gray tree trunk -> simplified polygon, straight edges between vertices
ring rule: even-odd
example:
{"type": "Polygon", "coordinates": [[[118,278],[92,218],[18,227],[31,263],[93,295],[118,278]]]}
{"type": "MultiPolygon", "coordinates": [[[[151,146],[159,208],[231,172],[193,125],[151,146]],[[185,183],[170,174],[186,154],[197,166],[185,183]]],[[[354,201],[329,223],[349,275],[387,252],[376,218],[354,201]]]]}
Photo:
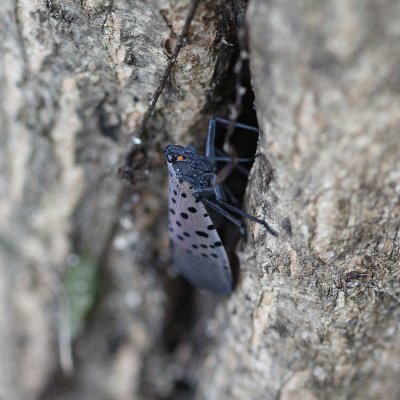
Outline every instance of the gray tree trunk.
{"type": "Polygon", "coordinates": [[[195,293],[175,278],[169,264],[166,225],[166,171],[160,148],[165,143],[203,142],[209,109],[216,108],[231,66],[236,32],[243,16],[243,2],[202,1],[196,13],[189,34],[146,131],[141,130],[141,121],[177,41],[190,7],[190,1],[5,0],[0,18],[0,129],[0,399],[161,399],[398,399],[400,391],[399,272],[400,178],[400,8],[397,0],[371,1],[250,1],[247,18],[252,78],[259,124],[263,132],[258,151],[262,153],[251,172],[246,198],[246,210],[267,221],[280,232],[275,239],[257,225],[248,224],[248,239],[240,254],[240,278],[234,294],[226,299],[195,293]],[[117,177],[133,144],[133,186],[117,177]]]}
{"type": "Polygon", "coordinates": [[[397,1],[363,2],[355,1],[251,1],[247,17],[250,39],[253,83],[256,94],[258,117],[266,139],[262,147],[272,166],[272,181],[267,185],[265,164],[259,162],[254,168],[248,194],[250,209],[281,226],[280,237],[274,240],[255,225],[242,258],[242,283],[226,308],[228,322],[221,333],[218,349],[209,361],[207,372],[201,382],[201,399],[400,399],[399,269],[400,183],[400,7],[397,1]]]}

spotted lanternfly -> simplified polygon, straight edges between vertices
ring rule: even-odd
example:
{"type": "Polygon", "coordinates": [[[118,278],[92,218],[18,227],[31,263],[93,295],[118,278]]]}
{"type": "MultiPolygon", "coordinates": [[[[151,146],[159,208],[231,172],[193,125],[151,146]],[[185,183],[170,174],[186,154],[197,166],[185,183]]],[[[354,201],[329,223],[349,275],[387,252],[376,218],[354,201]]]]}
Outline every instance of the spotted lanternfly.
{"type": "Polygon", "coordinates": [[[163,150],[167,161],[169,176],[169,233],[173,262],[178,272],[197,288],[221,295],[226,295],[232,292],[233,282],[231,269],[225,248],[210,216],[212,212],[220,214],[243,230],[243,222],[234,215],[243,216],[264,226],[270,234],[277,236],[276,232],[264,221],[250,215],[226,202],[224,192],[216,170],[216,162],[225,159],[215,155],[214,145],[217,122],[257,132],[256,128],[220,118],[212,117],[209,122],[205,156],[200,154],[190,146],[186,147],[169,144],[163,150]]]}

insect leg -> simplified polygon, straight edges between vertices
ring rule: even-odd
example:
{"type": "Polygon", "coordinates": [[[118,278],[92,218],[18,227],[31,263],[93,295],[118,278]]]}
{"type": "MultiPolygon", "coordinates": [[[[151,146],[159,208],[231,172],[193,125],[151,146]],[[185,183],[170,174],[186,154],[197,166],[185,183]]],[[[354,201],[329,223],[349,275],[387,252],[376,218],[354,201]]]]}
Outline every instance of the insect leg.
{"type": "Polygon", "coordinates": [[[220,206],[216,204],[205,198],[201,198],[202,202],[211,208],[212,208],[224,217],[230,221],[239,228],[241,236],[245,236],[245,228],[243,222],[230,214],[220,206]]]}
{"type": "Polygon", "coordinates": [[[214,117],[209,118],[208,132],[206,141],[205,156],[210,159],[210,160],[213,164],[215,163],[214,159],[215,155],[215,144],[216,124],[216,118],[214,117]]]}
{"type": "Polygon", "coordinates": [[[216,149],[215,150],[216,155],[217,153],[217,157],[213,157],[215,161],[225,161],[233,163],[238,170],[243,174],[247,176],[248,174],[249,176],[249,171],[241,165],[238,163],[243,162],[253,162],[255,158],[256,157],[242,158],[236,158],[227,156],[222,150],[216,149]]]}
{"type": "Polygon", "coordinates": [[[210,206],[215,208],[218,207],[218,210],[222,215],[231,220],[233,219],[238,220],[230,214],[225,211],[222,207],[224,207],[233,212],[241,216],[263,225],[272,236],[278,236],[277,232],[271,228],[267,222],[261,219],[255,217],[243,211],[236,207],[231,205],[225,201],[225,197],[222,189],[219,185],[212,188],[207,188],[196,191],[196,193],[203,194],[208,195],[206,196],[214,195],[216,200],[220,205],[216,205],[205,198],[201,198],[206,204],[210,204],[210,206]]]}
{"type": "Polygon", "coordinates": [[[226,180],[235,168],[239,168],[237,169],[242,173],[247,176],[249,175],[249,172],[242,166],[236,163],[234,158],[231,158],[229,162],[215,174],[213,179],[212,182],[213,186],[216,186],[220,184],[226,180]]]}
{"type": "Polygon", "coordinates": [[[193,190],[193,195],[197,198],[203,200],[205,196],[206,197],[209,197],[214,196],[218,202],[224,202],[225,198],[224,193],[221,187],[222,186],[217,185],[212,187],[204,188],[193,190]]]}
{"type": "Polygon", "coordinates": [[[266,221],[257,218],[233,206],[229,204],[224,201],[217,198],[217,196],[216,195],[217,200],[221,205],[229,210],[238,214],[255,222],[262,224],[267,230],[270,234],[274,236],[278,236],[277,232],[272,229],[266,221]]]}
{"type": "Polygon", "coordinates": [[[212,163],[214,161],[215,153],[215,143],[216,125],[216,121],[224,125],[228,125],[259,133],[259,129],[251,126],[222,118],[218,117],[211,117],[209,120],[207,140],[206,141],[206,147],[205,156],[211,159],[212,163]]]}
{"type": "Polygon", "coordinates": [[[232,203],[235,205],[239,205],[239,203],[237,199],[233,193],[232,192],[227,185],[221,185],[222,187],[223,192],[225,193],[227,197],[230,201],[232,203]]]}
{"type": "MultiPolygon", "coordinates": [[[[226,154],[223,150],[216,148],[215,149],[215,153],[218,155],[213,158],[217,161],[226,161],[226,162],[230,161],[233,157],[226,154]]],[[[235,159],[237,163],[243,163],[254,162],[256,158],[261,156],[261,154],[259,152],[252,157],[242,158],[237,158],[235,159]]]]}
{"type": "Polygon", "coordinates": [[[200,199],[200,197],[203,201],[203,196],[206,197],[215,196],[215,188],[213,187],[209,187],[211,188],[205,188],[193,190],[193,196],[198,199],[200,199]]]}
{"type": "MultiPolygon", "coordinates": [[[[229,162],[232,158],[233,157],[225,156],[217,156],[213,158],[215,159],[213,160],[218,161],[224,161],[229,162]]],[[[250,162],[254,161],[254,157],[250,157],[248,158],[238,158],[237,157],[236,162],[244,162],[242,163],[250,162]]],[[[216,152],[219,153],[221,152],[216,152]]]]}
{"type": "MultiPolygon", "coordinates": [[[[227,125],[259,133],[259,129],[248,125],[244,124],[217,117],[212,117],[209,119],[208,132],[206,143],[205,155],[211,162],[214,167],[217,160],[215,153],[222,155],[218,149],[215,149],[216,122],[218,122],[224,125],[227,125]]],[[[237,163],[242,162],[252,161],[252,159],[236,159],[232,157],[228,158],[225,160],[232,163],[234,166],[230,168],[229,174],[233,168],[237,168],[244,174],[248,175],[248,171],[237,163]]]]}
{"type": "MultiPolygon", "coordinates": [[[[237,158],[226,156],[219,157],[218,155],[218,157],[214,157],[214,160],[219,161],[224,161],[231,162],[231,164],[234,164],[234,168],[236,168],[243,174],[247,176],[249,175],[249,171],[241,165],[238,163],[243,162],[250,162],[254,161],[254,157],[246,158],[237,158]],[[222,159],[226,158],[225,159],[225,160],[222,159]]],[[[216,154],[225,154],[224,152],[218,149],[215,149],[216,154]]]]}
{"type": "Polygon", "coordinates": [[[226,164],[223,168],[221,168],[215,176],[212,182],[212,186],[216,186],[225,181],[232,172],[234,169],[236,165],[233,159],[231,159],[231,161],[226,164]]]}
{"type": "Polygon", "coordinates": [[[223,118],[217,117],[213,117],[216,121],[224,125],[230,125],[235,127],[240,128],[247,130],[257,132],[258,134],[259,130],[259,129],[255,127],[248,125],[236,122],[237,121],[231,121],[223,118]]]}
{"type": "Polygon", "coordinates": [[[225,198],[224,193],[221,186],[220,187],[219,185],[214,188],[215,197],[218,202],[223,203],[225,202],[225,198]]]}

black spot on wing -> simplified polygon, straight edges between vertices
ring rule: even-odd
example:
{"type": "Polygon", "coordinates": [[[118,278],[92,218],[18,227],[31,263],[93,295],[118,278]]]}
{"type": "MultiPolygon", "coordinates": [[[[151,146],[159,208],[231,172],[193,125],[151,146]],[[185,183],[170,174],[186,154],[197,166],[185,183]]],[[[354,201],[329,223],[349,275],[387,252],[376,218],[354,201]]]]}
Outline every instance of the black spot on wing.
{"type": "Polygon", "coordinates": [[[179,185],[172,181],[170,188],[170,206],[174,213],[170,212],[169,217],[172,230],[170,234],[173,263],[179,273],[196,287],[220,294],[229,294],[232,289],[232,277],[226,253],[216,229],[210,229],[214,225],[204,205],[200,200],[197,204],[188,184],[183,180],[179,185]],[[177,194],[173,193],[174,188],[177,194]]]}
{"type": "Polygon", "coordinates": [[[197,230],[195,232],[198,236],[206,238],[210,237],[209,236],[206,232],[197,230]]]}

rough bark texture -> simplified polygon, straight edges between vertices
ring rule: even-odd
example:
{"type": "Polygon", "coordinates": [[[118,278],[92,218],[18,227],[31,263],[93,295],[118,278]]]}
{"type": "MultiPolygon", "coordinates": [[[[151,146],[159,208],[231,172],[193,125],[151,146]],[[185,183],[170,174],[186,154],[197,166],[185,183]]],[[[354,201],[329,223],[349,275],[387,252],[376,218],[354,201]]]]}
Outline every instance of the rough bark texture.
{"type": "Polygon", "coordinates": [[[243,4],[220,1],[201,1],[188,37],[147,132],[137,138],[141,120],[184,23],[191,2],[159,0],[145,1],[5,0],[0,18],[0,125],[0,399],[174,399],[183,398],[216,399],[397,399],[400,392],[399,273],[400,177],[399,137],[400,125],[400,6],[397,1],[281,1],[251,0],[247,16],[252,74],[258,119],[263,132],[259,150],[266,155],[257,159],[249,180],[247,210],[269,221],[279,232],[279,238],[270,237],[261,226],[250,224],[248,239],[240,255],[241,271],[236,291],[230,298],[217,301],[209,295],[198,294],[170,276],[166,227],[166,172],[159,145],[204,140],[208,106],[220,101],[217,90],[230,68],[234,37],[243,4]],[[134,188],[120,180],[117,173],[133,140],[139,146],[134,188]],[[72,340],[72,365],[69,336],[72,340]]]}
{"type": "Polygon", "coordinates": [[[1,104],[0,277],[0,398],[5,399],[36,398],[98,398],[118,399],[137,398],[148,393],[147,382],[153,385],[148,396],[167,396],[184,366],[166,371],[160,361],[153,370],[146,366],[154,348],[160,348],[168,296],[165,290],[168,250],[166,231],[166,181],[164,160],[160,153],[160,142],[188,143],[193,140],[186,132],[197,124],[204,130],[208,118],[201,112],[210,101],[214,88],[227,70],[231,53],[229,38],[235,30],[235,18],[230,8],[217,1],[202,2],[191,25],[187,46],[182,49],[170,80],[157,106],[158,112],[151,121],[153,128],[148,136],[136,137],[140,121],[158,84],[189,11],[190,1],[141,1],[9,0],[3,4],[1,16],[1,104]],[[133,141],[142,143],[147,155],[141,158],[134,179],[142,184],[133,189],[118,178],[118,172],[133,141]],[[70,334],[74,340],[73,356],[75,365],[72,370],[69,345],[70,334]],[[91,312],[84,324],[83,317],[89,308],[91,312]]]}
{"type": "Polygon", "coordinates": [[[400,151],[399,30],[400,7],[397,1],[374,2],[342,1],[253,1],[249,4],[248,15],[253,81],[256,95],[258,117],[266,140],[262,147],[272,165],[272,179],[268,185],[266,164],[261,162],[254,167],[248,194],[251,210],[280,226],[280,237],[274,240],[255,225],[242,258],[242,283],[225,309],[227,325],[221,333],[218,350],[211,356],[198,398],[211,399],[398,399],[400,391],[399,377],[400,367],[399,299],[400,151]]]}

